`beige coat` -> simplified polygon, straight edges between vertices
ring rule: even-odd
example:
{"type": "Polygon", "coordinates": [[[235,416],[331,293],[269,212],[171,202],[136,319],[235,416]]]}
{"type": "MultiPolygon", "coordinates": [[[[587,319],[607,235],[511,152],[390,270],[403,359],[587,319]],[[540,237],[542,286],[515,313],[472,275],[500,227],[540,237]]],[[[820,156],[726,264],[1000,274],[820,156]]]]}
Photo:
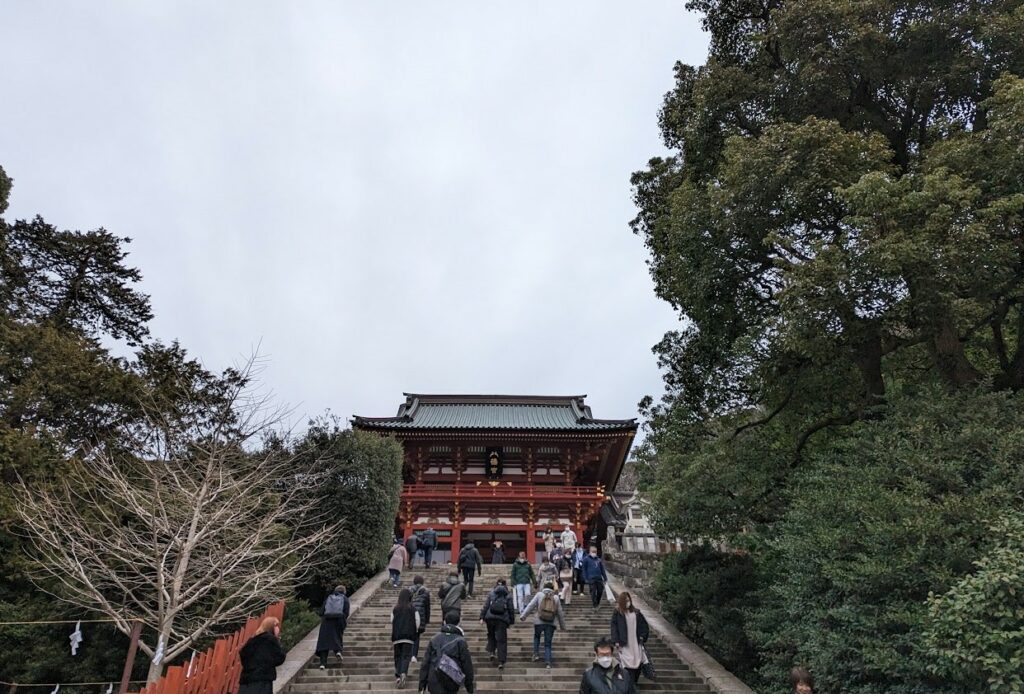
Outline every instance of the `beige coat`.
{"type": "Polygon", "coordinates": [[[404,546],[400,545],[397,545],[389,561],[387,568],[401,571],[403,570],[408,559],[408,553],[404,546]]]}

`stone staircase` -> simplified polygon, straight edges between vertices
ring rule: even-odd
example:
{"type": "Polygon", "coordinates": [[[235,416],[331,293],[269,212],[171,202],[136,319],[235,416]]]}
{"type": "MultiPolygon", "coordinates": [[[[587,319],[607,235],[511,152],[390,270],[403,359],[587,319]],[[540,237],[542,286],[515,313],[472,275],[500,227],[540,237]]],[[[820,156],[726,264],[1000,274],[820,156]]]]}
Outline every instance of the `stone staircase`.
{"type": "MultiPolygon", "coordinates": [[[[595,614],[588,596],[573,596],[572,604],[564,606],[567,631],[556,630],[553,646],[553,668],[547,671],[543,661],[532,662],[533,616],[522,622],[518,621],[508,631],[508,661],[503,671],[485,654],[486,628],[477,619],[487,593],[499,577],[509,578],[510,565],[487,565],[475,584],[475,596],[464,601],[461,624],[473,658],[477,692],[497,692],[578,691],[581,674],[592,662],[594,640],[609,633],[612,608],[606,600],[595,614]]],[[[332,655],[326,670],[320,670],[315,657],[288,688],[289,694],[311,694],[364,691],[395,692],[389,617],[399,591],[386,584],[379,588],[351,618],[346,631],[344,659],[341,663],[332,655]]],[[[659,675],[657,683],[641,678],[639,691],[710,692],[700,679],[653,633],[646,646],[659,675]]],[[[419,656],[423,659],[429,639],[439,630],[441,618],[438,609],[437,589],[447,575],[449,566],[420,568],[403,573],[402,587],[411,586],[413,575],[423,575],[432,597],[431,623],[422,637],[419,656]]],[[[421,662],[410,665],[405,691],[416,691],[421,662]]]]}

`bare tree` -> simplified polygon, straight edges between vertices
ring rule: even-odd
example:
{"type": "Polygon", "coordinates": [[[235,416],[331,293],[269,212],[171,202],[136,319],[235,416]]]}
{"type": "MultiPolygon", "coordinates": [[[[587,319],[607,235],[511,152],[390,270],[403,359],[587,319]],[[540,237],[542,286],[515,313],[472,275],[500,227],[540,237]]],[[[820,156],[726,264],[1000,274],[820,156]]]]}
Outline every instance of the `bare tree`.
{"type": "Polygon", "coordinates": [[[165,663],[188,651],[199,640],[291,593],[304,574],[316,565],[319,548],[335,530],[318,517],[314,478],[296,473],[290,457],[278,450],[247,450],[254,438],[271,430],[280,420],[280,413],[267,413],[265,399],[252,398],[246,388],[251,361],[214,403],[190,402],[187,417],[152,412],[143,425],[127,430],[116,453],[110,447],[85,455],[58,484],[44,488],[20,487],[18,515],[34,553],[33,579],[38,587],[73,605],[99,612],[114,620],[119,630],[128,634],[137,619],[156,631],[139,645],[151,659],[159,652],[163,656],[150,666],[149,681],[159,678],[165,663]]]}

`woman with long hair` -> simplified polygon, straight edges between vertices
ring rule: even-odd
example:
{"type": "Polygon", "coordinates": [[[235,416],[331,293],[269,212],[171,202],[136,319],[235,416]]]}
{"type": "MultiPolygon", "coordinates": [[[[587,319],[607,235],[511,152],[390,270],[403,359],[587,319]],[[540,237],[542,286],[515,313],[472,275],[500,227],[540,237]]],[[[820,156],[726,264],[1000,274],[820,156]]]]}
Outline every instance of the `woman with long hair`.
{"type": "Polygon", "coordinates": [[[412,592],[406,588],[401,590],[391,615],[391,641],[393,645],[396,687],[401,689],[405,686],[409,666],[413,653],[413,647],[419,631],[420,619],[419,613],[412,604],[412,592]]]}
{"type": "Polygon", "coordinates": [[[239,694],[272,694],[273,682],[276,678],[276,667],[284,663],[286,655],[280,640],[280,621],[275,617],[267,617],[262,622],[256,634],[249,639],[240,651],[241,669],[239,694]]]}
{"type": "Polygon", "coordinates": [[[644,645],[649,637],[650,631],[648,623],[642,613],[633,606],[630,593],[623,591],[617,596],[615,609],[611,619],[611,639],[615,644],[621,666],[629,672],[635,684],[638,680],[645,656],[644,645]]]}

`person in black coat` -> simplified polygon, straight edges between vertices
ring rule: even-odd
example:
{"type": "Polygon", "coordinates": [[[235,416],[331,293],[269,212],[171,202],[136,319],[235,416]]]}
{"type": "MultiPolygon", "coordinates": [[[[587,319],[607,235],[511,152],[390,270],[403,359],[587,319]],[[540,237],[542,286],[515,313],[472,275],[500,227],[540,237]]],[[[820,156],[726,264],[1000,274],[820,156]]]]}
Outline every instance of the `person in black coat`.
{"type": "Polygon", "coordinates": [[[441,631],[430,640],[421,667],[419,677],[419,691],[431,694],[452,694],[453,690],[446,688],[444,683],[439,681],[437,667],[443,652],[457,662],[465,677],[463,684],[469,694],[475,692],[474,669],[469,648],[464,637],[464,632],[459,626],[460,616],[458,612],[452,611],[445,614],[441,631]]]}
{"type": "Polygon", "coordinates": [[[613,656],[614,645],[608,637],[602,637],[595,643],[594,650],[595,655],[593,665],[584,672],[579,689],[579,694],[636,694],[636,686],[632,678],[618,663],[613,656]]]}
{"type": "Polygon", "coordinates": [[[402,589],[399,594],[397,603],[393,609],[391,617],[391,639],[393,646],[396,684],[396,688],[401,688],[405,685],[414,642],[417,637],[419,625],[419,614],[412,604],[412,595],[410,589],[402,589]]]}
{"type": "Polygon", "coordinates": [[[482,556],[473,543],[469,540],[459,553],[457,564],[460,570],[462,571],[468,594],[472,598],[474,589],[474,578],[482,573],[482,556]]]}
{"type": "Polygon", "coordinates": [[[416,663],[419,654],[420,638],[425,631],[430,621],[431,615],[431,604],[430,593],[424,584],[424,578],[421,574],[414,577],[412,591],[412,604],[419,616],[419,624],[416,637],[414,641],[413,648],[412,663],[416,663]]]}
{"type": "Polygon", "coordinates": [[[276,678],[276,667],[284,663],[286,654],[280,641],[280,621],[274,617],[267,617],[263,621],[256,634],[247,641],[240,651],[241,668],[239,694],[272,694],[273,682],[276,678]]]}
{"type": "Polygon", "coordinates": [[[432,555],[433,551],[437,546],[437,532],[431,527],[429,527],[420,534],[420,543],[424,556],[424,566],[428,568],[432,565],[432,555]]]}
{"type": "Polygon", "coordinates": [[[420,548],[420,539],[417,533],[413,533],[405,540],[405,546],[409,556],[409,568],[411,569],[415,563],[415,559],[420,548]]]}
{"type": "Polygon", "coordinates": [[[350,610],[349,602],[344,585],[338,585],[325,601],[322,610],[322,615],[316,648],[316,653],[320,661],[320,669],[326,669],[329,652],[335,652],[340,660],[343,650],[343,636],[350,610]]]}
{"type": "Polygon", "coordinates": [[[480,621],[487,626],[487,641],[485,649],[492,660],[497,657],[499,663],[498,668],[503,669],[507,659],[507,628],[514,623],[514,611],[512,599],[507,587],[505,579],[498,579],[497,584],[487,597],[480,613],[480,621]]]}

